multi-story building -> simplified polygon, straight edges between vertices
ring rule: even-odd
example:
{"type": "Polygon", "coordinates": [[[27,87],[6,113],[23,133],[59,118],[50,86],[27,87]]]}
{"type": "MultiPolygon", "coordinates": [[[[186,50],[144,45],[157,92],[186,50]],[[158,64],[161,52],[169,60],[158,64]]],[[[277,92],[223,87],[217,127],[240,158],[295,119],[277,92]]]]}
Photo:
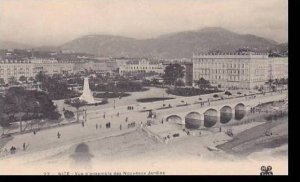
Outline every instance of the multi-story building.
{"type": "Polygon", "coordinates": [[[152,62],[145,59],[140,59],[142,60],[129,60],[125,63],[119,64],[119,74],[122,75],[126,73],[135,73],[133,72],[148,73],[152,72],[154,73],[163,74],[164,72],[164,66],[162,63],[156,62],[152,62]]]}
{"type": "Polygon", "coordinates": [[[201,54],[193,55],[193,80],[195,81],[200,79],[201,77],[205,79],[210,81],[211,84],[219,87],[230,88],[247,89],[251,89],[265,84],[268,79],[269,73],[269,66],[268,55],[264,54],[244,53],[246,54],[201,54]]]}
{"type": "Polygon", "coordinates": [[[60,74],[73,73],[73,63],[65,62],[62,61],[60,62],[54,59],[39,59],[33,58],[35,59],[19,60],[10,60],[6,59],[4,60],[0,60],[0,78],[3,78],[4,82],[7,83],[9,78],[15,77],[14,78],[18,81],[21,76],[25,76],[26,78],[35,77],[35,75],[42,71],[43,73],[51,75],[56,74],[60,74]]]}
{"type": "Polygon", "coordinates": [[[205,79],[218,86],[226,88],[232,88],[251,89],[255,87],[259,87],[264,84],[270,79],[274,80],[275,79],[288,78],[288,57],[269,57],[265,54],[260,54],[248,53],[246,54],[220,54],[214,55],[210,54],[194,55],[193,58],[193,80],[196,81],[202,77],[205,79]]]}
{"type": "Polygon", "coordinates": [[[4,60],[0,60],[0,78],[2,78],[6,84],[7,83],[8,83],[10,78],[14,78],[17,82],[21,76],[24,76],[28,78],[34,76],[33,69],[33,64],[28,60],[10,60],[6,59],[4,60]]]}
{"type": "Polygon", "coordinates": [[[75,62],[74,63],[74,72],[78,72],[88,70],[92,70],[99,73],[111,72],[112,71],[117,70],[117,65],[115,61],[107,60],[100,61],[98,60],[85,60],[87,61],[75,62]]]}
{"type": "Polygon", "coordinates": [[[274,58],[269,58],[269,79],[273,80],[277,79],[288,78],[288,57],[272,57],[274,58]]]}
{"type": "Polygon", "coordinates": [[[39,59],[35,58],[30,60],[33,65],[33,70],[34,74],[36,74],[41,71],[45,73],[46,74],[52,75],[55,74],[65,74],[69,73],[69,74],[74,72],[73,65],[74,67],[73,63],[65,61],[59,61],[55,59],[39,59]]]}

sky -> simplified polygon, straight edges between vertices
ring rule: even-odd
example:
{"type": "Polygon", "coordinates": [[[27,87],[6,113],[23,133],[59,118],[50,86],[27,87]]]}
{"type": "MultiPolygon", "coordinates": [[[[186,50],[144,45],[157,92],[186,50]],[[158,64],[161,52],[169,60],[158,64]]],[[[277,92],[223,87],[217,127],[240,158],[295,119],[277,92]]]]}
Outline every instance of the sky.
{"type": "Polygon", "coordinates": [[[252,34],[274,40],[280,43],[287,42],[288,38],[288,0],[0,0],[0,40],[12,41],[22,43],[41,46],[44,45],[59,45],[84,35],[95,34],[104,34],[126,36],[140,39],[149,38],[153,38],[163,34],[189,30],[198,30],[205,27],[221,27],[242,34],[252,34]]]}

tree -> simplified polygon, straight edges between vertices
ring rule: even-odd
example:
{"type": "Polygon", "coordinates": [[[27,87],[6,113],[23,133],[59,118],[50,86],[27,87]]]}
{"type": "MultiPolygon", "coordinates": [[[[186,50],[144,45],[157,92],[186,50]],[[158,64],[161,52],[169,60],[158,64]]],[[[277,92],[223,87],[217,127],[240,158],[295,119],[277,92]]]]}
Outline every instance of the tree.
{"type": "Polygon", "coordinates": [[[7,129],[10,125],[10,123],[5,113],[5,102],[4,98],[0,95],[0,125],[2,128],[2,135],[4,134],[6,127],[7,129]]]}
{"type": "Polygon", "coordinates": [[[20,75],[19,81],[24,82],[28,81],[27,80],[27,78],[26,77],[22,75],[21,77],[20,75]]]}
{"type": "Polygon", "coordinates": [[[54,74],[52,75],[52,79],[53,79],[57,81],[61,80],[62,79],[62,75],[60,74],[54,74]]]}
{"type": "Polygon", "coordinates": [[[7,119],[5,117],[2,112],[1,114],[0,112],[0,125],[2,129],[2,134],[3,136],[5,132],[5,128],[6,129],[10,128],[8,127],[11,126],[11,122],[7,119]]]}
{"type": "Polygon", "coordinates": [[[184,67],[179,64],[175,63],[176,64],[170,64],[165,68],[163,78],[165,83],[168,84],[176,86],[176,81],[179,79],[184,77],[184,67]]]}
{"type": "Polygon", "coordinates": [[[21,87],[10,87],[6,93],[4,98],[2,99],[4,103],[0,104],[0,111],[5,117],[5,121],[14,122],[20,122],[20,131],[22,131],[22,121],[30,120],[34,118],[39,119],[44,118],[53,119],[57,120],[61,115],[56,111],[56,107],[52,101],[46,93],[37,91],[27,90],[21,87]]]}
{"type": "Polygon", "coordinates": [[[211,86],[209,81],[204,79],[202,76],[199,80],[197,80],[195,84],[202,90],[205,89],[212,87],[211,86]]]}
{"type": "Polygon", "coordinates": [[[28,81],[33,82],[34,80],[34,78],[33,77],[29,77],[28,80],[28,81]]]}
{"type": "Polygon", "coordinates": [[[155,85],[159,84],[159,80],[157,78],[153,78],[151,81],[152,84],[155,85]]]}
{"type": "Polygon", "coordinates": [[[65,118],[68,119],[74,118],[74,113],[72,111],[66,110],[65,109],[64,114],[65,118]]]}
{"type": "Polygon", "coordinates": [[[280,82],[280,80],[276,78],[274,81],[274,83],[276,86],[277,88],[280,82]]]}
{"type": "Polygon", "coordinates": [[[12,85],[16,84],[17,81],[15,77],[13,76],[12,76],[8,78],[8,82],[11,86],[12,85]]]}
{"type": "Polygon", "coordinates": [[[228,91],[225,91],[225,95],[229,95],[228,96],[232,95],[232,93],[228,91]]]}
{"type": "Polygon", "coordinates": [[[178,80],[175,82],[176,86],[185,86],[185,85],[184,81],[180,80],[178,80]]]}
{"type": "Polygon", "coordinates": [[[266,83],[271,91],[272,87],[274,80],[273,79],[269,79],[266,83]]]}
{"type": "Polygon", "coordinates": [[[87,104],[86,101],[83,101],[78,98],[77,98],[73,100],[70,105],[76,108],[77,112],[77,115],[76,120],[79,121],[79,108],[87,104]]]}
{"type": "Polygon", "coordinates": [[[35,76],[35,79],[36,81],[41,83],[41,89],[44,89],[44,86],[47,81],[49,77],[50,76],[45,75],[45,73],[41,71],[35,76]]]}
{"type": "Polygon", "coordinates": [[[2,78],[0,78],[0,85],[4,85],[5,83],[4,79],[2,78]]]}
{"type": "Polygon", "coordinates": [[[35,80],[38,82],[44,82],[47,76],[43,73],[45,72],[40,71],[35,77],[35,80]]]}

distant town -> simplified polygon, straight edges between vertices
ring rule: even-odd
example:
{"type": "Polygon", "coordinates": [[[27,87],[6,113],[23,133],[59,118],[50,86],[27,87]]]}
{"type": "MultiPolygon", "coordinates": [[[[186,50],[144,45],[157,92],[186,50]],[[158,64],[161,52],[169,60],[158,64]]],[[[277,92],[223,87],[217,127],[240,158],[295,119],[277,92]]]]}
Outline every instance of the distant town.
{"type": "Polygon", "coordinates": [[[150,81],[163,84],[164,82],[163,76],[165,72],[165,68],[171,64],[178,64],[183,67],[183,77],[175,81],[178,86],[187,86],[189,87],[196,86],[198,81],[202,78],[209,81],[213,85],[219,88],[238,89],[242,89],[263,88],[268,80],[280,80],[287,79],[288,75],[288,62],[287,53],[280,53],[276,52],[268,53],[257,53],[244,49],[229,53],[214,50],[206,53],[195,53],[189,58],[168,59],[140,58],[131,58],[121,57],[117,58],[105,57],[96,57],[98,56],[82,53],[75,53],[67,50],[54,52],[40,51],[31,49],[25,50],[15,49],[5,50],[0,50],[0,84],[2,89],[15,85],[22,85],[34,82],[37,74],[41,73],[52,76],[60,76],[66,79],[78,76],[94,76],[101,75],[120,76],[137,81],[150,81]]]}

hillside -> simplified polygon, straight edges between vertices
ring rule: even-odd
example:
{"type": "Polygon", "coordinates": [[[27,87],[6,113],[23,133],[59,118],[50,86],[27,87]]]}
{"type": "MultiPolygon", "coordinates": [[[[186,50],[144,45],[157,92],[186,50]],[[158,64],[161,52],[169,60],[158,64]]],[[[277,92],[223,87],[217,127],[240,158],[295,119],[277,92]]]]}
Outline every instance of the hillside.
{"type": "Polygon", "coordinates": [[[188,31],[163,35],[153,39],[146,39],[142,40],[118,36],[102,35],[91,35],[82,37],[66,43],[59,48],[79,52],[83,52],[93,54],[100,56],[104,56],[121,57],[119,56],[137,57],[150,56],[164,58],[176,58],[191,57],[194,52],[206,52],[212,50],[217,50],[229,52],[245,47],[254,48],[258,51],[264,51],[277,45],[277,42],[253,35],[247,34],[238,34],[222,28],[210,27],[211,28],[206,28],[196,31],[188,31]]]}

